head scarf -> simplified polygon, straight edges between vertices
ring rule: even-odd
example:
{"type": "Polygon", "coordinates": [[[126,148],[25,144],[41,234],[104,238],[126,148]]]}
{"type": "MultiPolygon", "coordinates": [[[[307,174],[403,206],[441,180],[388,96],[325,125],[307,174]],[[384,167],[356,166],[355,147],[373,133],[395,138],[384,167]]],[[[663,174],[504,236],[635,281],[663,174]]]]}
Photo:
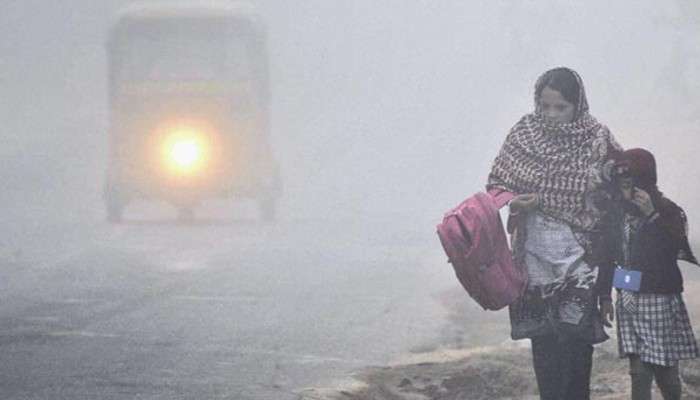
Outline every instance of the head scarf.
{"type": "MultiPolygon", "coordinates": [[[[582,80],[575,71],[568,69],[576,79],[579,87],[579,99],[572,122],[564,124],[552,124],[545,121],[538,107],[539,99],[535,98],[535,112],[522,117],[511,130],[492,166],[487,187],[502,189],[519,194],[538,193],[540,211],[555,218],[562,220],[578,230],[585,231],[595,229],[602,216],[599,199],[605,183],[609,180],[614,162],[611,157],[621,149],[608,129],[589,114],[588,104],[582,80]]],[[[540,93],[546,77],[547,72],[536,82],[535,93],[540,93]]]]}
{"type": "Polygon", "coordinates": [[[621,153],[617,165],[625,167],[628,174],[632,177],[634,185],[650,194],[652,198],[661,196],[657,186],[657,180],[656,163],[654,155],[650,152],[644,149],[638,148],[627,150],[621,153]]]}
{"type": "Polygon", "coordinates": [[[550,70],[541,75],[536,82],[534,94],[535,112],[539,115],[541,114],[539,98],[538,97],[538,92],[540,95],[547,82],[548,74],[554,71],[561,70],[569,72],[575,79],[578,84],[579,90],[576,107],[574,114],[574,121],[585,115],[589,111],[589,107],[582,80],[580,76],[576,71],[563,67],[559,67],[550,70]]]}

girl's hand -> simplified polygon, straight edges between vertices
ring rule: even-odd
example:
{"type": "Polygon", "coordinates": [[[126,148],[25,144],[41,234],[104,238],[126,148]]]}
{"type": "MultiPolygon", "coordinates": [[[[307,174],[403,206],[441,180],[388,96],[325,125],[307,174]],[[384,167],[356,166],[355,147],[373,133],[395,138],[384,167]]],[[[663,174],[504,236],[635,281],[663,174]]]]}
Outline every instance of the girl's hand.
{"type": "Polygon", "coordinates": [[[510,201],[509,205],[511,214],[517,214],[521,212],[528,212],[532,211],[536,209],[539,203],[539,199],[538,195],[534,193],[528,194],[521,194],[516,196],[510,201]]]}
{"type": "Polygon", "coordinates": [[[656,211],[651,198],[648,193],[638,188],[634,188],[630,194],[627,200],[636,206],[645,217],[651,217],[656,211]]]}

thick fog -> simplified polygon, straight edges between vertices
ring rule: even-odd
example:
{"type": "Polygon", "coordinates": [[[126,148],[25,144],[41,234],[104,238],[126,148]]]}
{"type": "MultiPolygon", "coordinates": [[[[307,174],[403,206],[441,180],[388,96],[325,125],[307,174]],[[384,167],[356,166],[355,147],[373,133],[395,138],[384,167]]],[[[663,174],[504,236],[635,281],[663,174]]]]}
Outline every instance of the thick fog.
{"type": "MultiPolygon", "coordinates": [[[[258,223],[255,203],[233,199],[207,201],[196,209],[193,224],[174,222],[177,210],[163,201],[143,201],[128,205],[122,226],[107,224],[103,193],[108,164],[110,119],[107,38],[119,10],[133,2],[126,0],[0,0],[0,339],[4,356],[0,371],[0,390],[10,398],[31,398],[32,394],[60,393],[65,398],[205,398],[291,399],[295,389],[344,376],[368,365],[385,365],[412,349],[463,348],[508,342],[507,313],[485,313],[461,290],[434,231],[444,212],[484,186],[492,162],[512,125],[533,109],[534,82],[543,71],[558,66],[570,66],[582,75],[592,115],[608,126],[624,148],[645,147],[656,153],[661,190],[686,209],[691,223],[691,243],[700,235],[700,171],[695,164],[700,150],[700,7],[696,0],[573,1],[555,0],[258,0],[253,2],[267,27],[270,64],[271,151],[279,162],[283,189],[275,224],[258,223]]],[[[697,283],[699,271],[682,272],[697,283]]]]}
{"type": "MultiPolygon", "coordinates": [[[[697,170],[691,163],[699,147],[692,126],[698,119],[698,69],[697,22],[674,1],[594,2],[536,1],[330,1],[312,0],[302,2],[258,1],[256,5],[269,27],[272,86],[272,147],[281,164],[284,186],[282,218],[321,217],[365,218],[395,216],[425,223],[435,222],[446,208],[483,186],[489,165],[511,125],[532,107],[532,87],[537,76],[549,67],[564,65],[578,70],[585,82],[593,115],[609,126],[624,147],[647,146],[658,152],[662,187],[688,206],[700,204],[699,191],[683,183],[697,181],[697,170]]],[[[100,198],[107,153],[107,85],[104,41],[116,11],[130,1],[72,1],[4,0],[0,6],[0,106],[3,168],[1,172],[3,212],[98,219],[104,216],[100,198]]]]}

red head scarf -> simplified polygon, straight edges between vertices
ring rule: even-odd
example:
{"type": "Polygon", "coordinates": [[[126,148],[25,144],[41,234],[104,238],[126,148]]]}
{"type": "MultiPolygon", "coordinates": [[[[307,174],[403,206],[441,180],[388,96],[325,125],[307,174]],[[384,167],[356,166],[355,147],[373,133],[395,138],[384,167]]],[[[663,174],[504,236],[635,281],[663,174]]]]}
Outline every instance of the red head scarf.
{"type": "Polygon", "coordinates": [[[657,186],[657,179],[656,162],[652,153],[642,148],[635,148],[624,151],[620,155],[620,165],[626,166],[630,175],[634,181],[634,185],[647,192],[654,198],[660,196],[657,186]]]}
{"type": "Polygon", "coordinates": [[[693,263],[697,264],[697,260],[690,249],[687,236],[688,231],[686,214],[680,207],[670,200],[664,197],[657,187],[657,179],[656,162],[652,153],[644,149],[636,148],[623,151],[619,156],[617,165],[626,168],[629,175],[633,180],[635,186],[643,190],[649,194],[656,209],[660,213],[659,222],[675,241],[679,249],[678,258],[693,263]]]}

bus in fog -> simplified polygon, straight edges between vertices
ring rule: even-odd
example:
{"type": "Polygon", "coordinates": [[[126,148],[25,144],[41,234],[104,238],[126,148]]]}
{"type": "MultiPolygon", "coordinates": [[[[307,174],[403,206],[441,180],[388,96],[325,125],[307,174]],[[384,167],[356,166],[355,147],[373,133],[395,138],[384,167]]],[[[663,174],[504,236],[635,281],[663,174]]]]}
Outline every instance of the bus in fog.
{"type": "Polygon", "coordinates": [[[273,219],[281,188],[279,168],[273,156],[269,140],[269,93],[266,33],[263,23],[250,7],[239,5],[163,5],[132,6],[121,13],[110,31],[107,44],[109,83],[109,158],[104,189],[104,198],[109,221],[119,222],[128,204],[137,199],[163,200],[176,207],[181,218],[192,219],[195,209],[202,200],[218,197],[254,200],[257,204],[262,219],[273,219]]]}

